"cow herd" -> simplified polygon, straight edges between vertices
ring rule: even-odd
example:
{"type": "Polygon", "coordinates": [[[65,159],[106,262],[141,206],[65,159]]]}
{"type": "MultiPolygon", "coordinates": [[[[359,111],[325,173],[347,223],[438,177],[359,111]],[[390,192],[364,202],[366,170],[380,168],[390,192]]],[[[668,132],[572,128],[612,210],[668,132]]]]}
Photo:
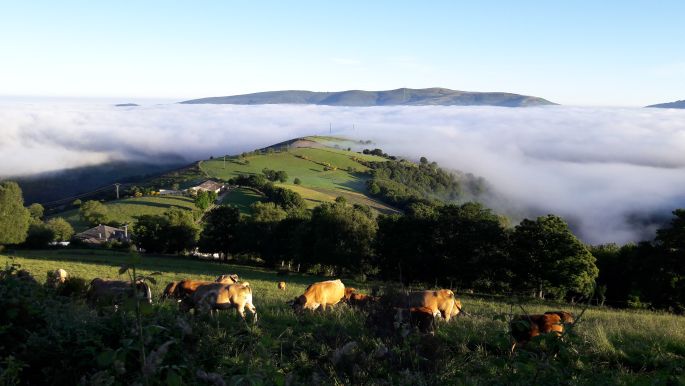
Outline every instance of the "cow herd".
{"type": "MultiPolygon", "coordinates": [[[[354,288],[346,287],[340,279],[311,283],[302,294],[289,302],[295,312],[312,311],[318,310],[323,311],[339,303],[346,303],[353,307],[368,308],[380,303],[390,304],[395,313],[394,319],[409,321],[410,325],[423,333],[433,331],[439,319],[447,322],[461,314],[466,315],[462,308],[462,303],[451,290],[445,289],[405,292],[400,295],[387,298],[360,293],[354,288]]],[[[167,284],[162,294],[162,299],[174,299],[178,302],[180,311],[212,314],[218,310],[236,309],[241,318],[246,319],[246,310],[251,314],[253,322],[257,322],[257,310],[253,303],[252,289],[248,282],[241,281],[237,274],[218,276],[214,281],[206,281],[187,279],[167,284]]],[[[149,285],[143,281],[138,281],[134,284],[128,281],[95,278],[91,281],[86,297],[89,306],[116,306],[127,299],[136,298],[148,303],[153,302],[149,285]]],[[[510,322],[511,334],[515,341],[513,348],[518,344],[525,344],[538,335],[550,333],[558,335],[563,334],[565,326],[574,323],[574,318],[571,313],[563,311],[551,311],[543,314],[514,316],[510,322]]],[[[48,275],[48,285],[56,287],[64,283],[68,276],[66,271],[59,269],[48,275]]],[[[282,281],[277,283],[278,290],[285,290],[286,283],[282,281]]]]}

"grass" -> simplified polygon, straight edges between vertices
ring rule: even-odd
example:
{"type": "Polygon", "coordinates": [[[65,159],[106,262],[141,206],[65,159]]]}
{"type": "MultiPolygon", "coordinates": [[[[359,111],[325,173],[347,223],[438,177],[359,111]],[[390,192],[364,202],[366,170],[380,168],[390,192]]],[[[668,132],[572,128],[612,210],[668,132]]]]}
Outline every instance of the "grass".
{"type": "MultiPolygon", "coordinates": [[[[378,161],[386,161],[381,157],[360,154],[346,150],[329,147],[316,148],[312,147],[300,147],[282,151],[252,155],[245,158],[248,162],[235,158],[230,158],[225,161],[221,158],[202,161],[199,168],[210,177],[226,180],[242,174],[261,174],[264,168],[286,171],[289,177],[288,181],[280,186],[294,190],[301,194],[311,207],[324,202],[333,202],[337,196],[345,196],[350,202],[368,205],[377,212],[384,213],[395,212],[394,209],[365,195],[368,168],[357,160],[378,161]],[[292,183],[296,177],[300,180],[299,186],[292,183]]],[[[232,202],[230,197],[226,202],[232,202]]],[[[235,197],[241,199],[240,195],[235,197]]],[[[240,205],[239,200],[236,204],[240,205]]]]}
{"type": "MultiPolygon", "coordinates": [[[[258,363],[267,378],[293,373],[297,384],[540,384],[683,384],[685,380],[685,317],[670,314],[589,307],[577,325],[561,340],[544,337],[516,350],[512,356],[509,351],[508,318],[523,311],[534,313],[563,308],[578,315],[583,311],[579,305],[533,302],[510,298],[489,299],[472,296],[461,296],[464,307],[470,314],[447,324],[441,324],[434,336],[409,335],[405,338],[381,338],[365,325],[366,313],[341,305],[327,313],[295,315],[286,303],[305,289],[306,285],[323,278],[304,275],[278,276],[272,270],[162,256],[143,256],[138,268],[145,273],[161,271],[160,282],[153,290],[158,295],[165,282],[185,278],[211,279],[222,273],[236,273],[251,284],[260,318],[258,329],[246,331],[252,338],[249,358],[239,362],[240,353],[224,353],[232,367],[225,368],[233,374],[240,373],[240,366],[250,367],[254,373],[254,364],[258,363]],[[347,361],[335,359],[342,347],[351,342],[357,345],[347,361]],[[277,290],[276,283],[282,279],[288,282],[286,291],[277,290]],[[386,354],[377,354],[383,345],[390,351],[386,354]],[[273,365],[275,373],[265,371],[273,365]]],[[[94,277],[118,278],[117,268],[127,256],[123,253],[95,250],[67,250],[14,251],[14,261],[43,281],[46,271],[64,267],[70,274],[90,279],[94,277]]],[[[346,284],[367,290],[369,285],[342,278],[346,284]]],[[[0,264],[10,260],[5,256],[0,256],[0,264]]],[[[222,340],[220,330],[211,330],[222,340]]],[[[232,321],[232,329],[241,328],[232,321]]],[[[229,320],[236,320],[236,316],[228,315],[229,320]]]]}
{"type": "Polygon", "coordinates": [[[248,188],[244,188],[240,188],[234,189],[227,193],[223,198],[222,203],[235,205],[239,209],[242,214],[249,215],[251,212],[250,206],[256,202],[262,201],[263,195],[255,190],[248,188]]]}
{"type": "MultiPolygon", "coordinates": [[[[189,210],[195,210],[194,202],[192,198],[183,196],[151,196],[149,197],[128,198],[103,203],[108,209],[108,215],[111,220],[119,222],[133,222],[135,216],[150,214],[161,214],[173,207],[189,210]]],[[[76,232],[84,231],[91,226],[81,220],[78,209],[73,209],[55,215],[55,217],[63,217],[73,226],[76,232]]]]}

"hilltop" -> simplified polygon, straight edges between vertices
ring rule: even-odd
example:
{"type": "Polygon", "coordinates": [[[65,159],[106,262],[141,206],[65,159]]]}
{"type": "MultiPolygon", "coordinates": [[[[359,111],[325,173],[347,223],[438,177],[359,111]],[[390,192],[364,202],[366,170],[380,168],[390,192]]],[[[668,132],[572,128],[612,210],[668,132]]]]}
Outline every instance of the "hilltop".
{"type": "Polygon", "coordinates": [[[646,106],[646,108],[668,108],[685,109],[685,100],[679,100],[679,101],[657,104],[646,106]]]}
{"type": "Polygon", "coordinates": [[[337,92],[318,92],[299,90],[272,91],[240,95],[203,98],[179,102],[185,104],[234,104],[245,105],[268,104],[304,104],[338,106],[388,106],[405,105],[418,106],[422,105],[463,106],[474,106],[478,105],[512,107],[520,107],[550,105],[556,104],[542,98],[503,92],[476,92],[452,90],[444,88],[433,88],[419,89],[402,88],[394,90],[378,91],[350,90],[337,92]]]}

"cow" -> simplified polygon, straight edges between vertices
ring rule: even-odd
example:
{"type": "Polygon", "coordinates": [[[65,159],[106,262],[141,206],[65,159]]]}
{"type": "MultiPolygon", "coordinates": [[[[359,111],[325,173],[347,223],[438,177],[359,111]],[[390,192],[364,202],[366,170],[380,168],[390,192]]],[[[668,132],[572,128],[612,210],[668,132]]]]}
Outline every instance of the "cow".
{"type": "Polygon", "coordinates": [[[279,283],[278,281],[278,288],[279,290],[283,290],[283,292],[286,288],[286,283],[284,281],[280,281],[279,283]]]}
{"type": "Polygon", "coordinates": [[[295,298],[292,304],[294,310],[299,311],[304,309],[315,310],[320,307],[324,312],[327,307],[339,303],[345,296],[345,287],[339,278],[335,280],[332,280],[314,283],[308,286],[303,295],[295,298]]]}
{"type": "Polygon", "coordinates": [[[172,298],[174,297],[174,293],[179,282],[175,281],[173,281],[168,283],[162,293],[161,298],[163,299],[172,298]]]}
{"type": "Polygon", "coordinates": [[[453,292],[448,289],[442,289],[438,290],[418,291],[408,293],[404,300],[405,304],[399,304],[399,306],[411,308],[412,307],[425,307],[431,310],[432,314],[435,316],[441,316],[444,320],[449,321],[452,317],[456,317],[462,310],[462,305],[460,300],[456,298],[453,292]]]}
{"type": "Polygon", "coordinates": [[[526,344],[533,338],[542,334],[553,333],[560,336],[563,332],[565,323],[573,323],[574,319],[571,313],[563,311],[553,311],[542,314],[528,315],[518,315],[513,318],[510,323],[511,334],[515,341],[512,347],[512,352],[517,344],[526,344]]]}
{"type": "Polygon", "coordinates": [[[256,309],[252,302],[252,291],[248,282],[233,284],[212,283],[200,286],[193,294],[191,298],[186,298],[181,304],[181,310],[188,312],[191,309],[212,313],[216,310],[235,308],[240,316],[245,320],[245,309],[247,308],[254,317],[253,322],[257,322],[257,314],[256,309]]]}
{"type": "Polygon", "coordinates": [[[46,284],[51,287],[56,288],[60,285],[65,283],[68,277],[67,271],[63,269],[58,269],[54,271],[48,272],[46,284]]]}
{"type": "Polygon", "coordinates": [[[87,293],[87,301],[89,305],[94,306],[106,304],[107,305],[117,305],[127,298],[131,298],[135,296],[151,304],[152,300],[150,287],[144,281],[137,281],[135,284],[135,292],[130,281],[113,280],[96,278],[91,281],[89,289],[87,293]]]}
{"type": "Polygon", "coordinates": [[[344,300],[351,306],[365,307],[372,303],[378,302],[380,299],[380,297],[368,295],[356,292],[356,288],[346,287],[345,290],[344,300]]]}
{"type": "Polygon", "coordinates": [[[217,283],[226,284],[236,284],[239,280],[238,276],[234,274],[229,275],[221,275],[216,278],[214,282],[188,279],[185,279],[177,283],[177,284],[173,292],[173,297],[179,300],[182,300],[186,298],[191,297],[200,286],[217,283]]]}

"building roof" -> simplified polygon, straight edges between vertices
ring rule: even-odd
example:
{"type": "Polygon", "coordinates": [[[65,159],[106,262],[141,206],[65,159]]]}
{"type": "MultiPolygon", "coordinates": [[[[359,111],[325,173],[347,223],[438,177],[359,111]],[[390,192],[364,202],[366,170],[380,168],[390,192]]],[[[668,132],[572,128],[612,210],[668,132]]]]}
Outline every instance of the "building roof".
{"type": "Polygon", "coordinates": [[[97,226],[75,235],[76,238],[82,239],[109,240],[113,236],[123,235],[126,231],[123,229],[117,228],[101,224],[97,226]]]}
{"type": "Polygon", "coordinates": [[[192,189],[201,190],[206,190],[215,191],[221,189],[223,186],[223,184],[217,182],[212,180],[208,180],[196,186],[192,189]]]}

